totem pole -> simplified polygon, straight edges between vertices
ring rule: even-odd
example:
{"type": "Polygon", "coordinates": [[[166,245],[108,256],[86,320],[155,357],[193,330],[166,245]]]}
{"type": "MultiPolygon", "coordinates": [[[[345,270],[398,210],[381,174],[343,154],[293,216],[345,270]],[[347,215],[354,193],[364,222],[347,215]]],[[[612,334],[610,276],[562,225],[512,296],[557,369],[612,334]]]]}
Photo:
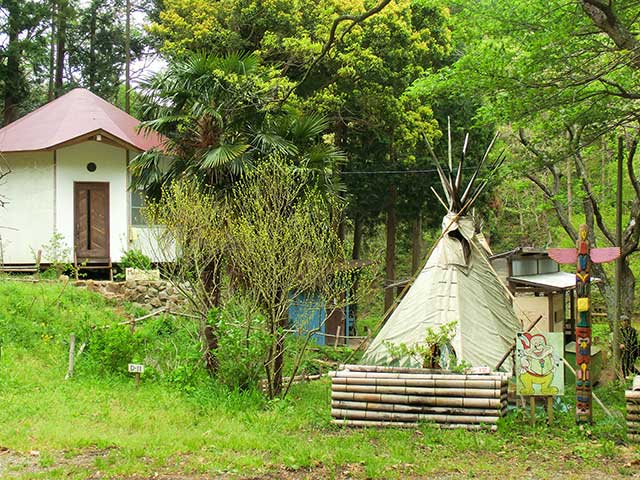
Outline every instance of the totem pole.
{"type": "Polygon", "coordinates": [[[576,264],[576,291],[578,316],[575,327],[576,343],[576,423],[592,423],[591,405],[592,401],[592,386],[590,374],[591,348],[592,335],[591,322],[590,287],[590,269],[592,263],[602,263],[614,260],[620,255],[619,247],[599,248],[591,249],[588,237],[588,226],[583,224],[579,229],[579,236],[575,249],[548,249],[549,257],[561,264],[576,264]]]}

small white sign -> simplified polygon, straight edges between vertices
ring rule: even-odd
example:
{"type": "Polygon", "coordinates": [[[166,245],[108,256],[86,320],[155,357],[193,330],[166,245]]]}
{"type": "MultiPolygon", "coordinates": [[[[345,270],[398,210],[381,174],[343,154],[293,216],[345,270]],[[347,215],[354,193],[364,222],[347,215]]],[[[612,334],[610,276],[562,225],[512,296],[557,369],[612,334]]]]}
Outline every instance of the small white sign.
{"type": "Polygon", "coordinates": [[[487,366],[479,366],[477,367],[472,367],[468,369],[467,369],[466,373],[469,374],[483,375],[487,375],[491,373],[491,368],[487,366]]]}
{"type": "Polygon", "coordinates": [[[128,372],[133,373],[143,373],[144,371],[144,365],[140,364],[128,364],[128,372]]]}

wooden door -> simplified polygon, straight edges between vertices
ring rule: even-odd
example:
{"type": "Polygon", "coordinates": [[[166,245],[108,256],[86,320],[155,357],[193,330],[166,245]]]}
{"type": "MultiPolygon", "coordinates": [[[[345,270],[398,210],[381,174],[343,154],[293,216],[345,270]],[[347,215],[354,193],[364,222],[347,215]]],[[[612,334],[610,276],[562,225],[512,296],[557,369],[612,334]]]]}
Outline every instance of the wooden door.
{"type": "Polygon", "coordinates": [[[107,262],[110,256],[109,241],[109,183],[103,182],[74,182],[74,215],[75,223],[74,236],[75,250],[78,262],[107,262]]]}

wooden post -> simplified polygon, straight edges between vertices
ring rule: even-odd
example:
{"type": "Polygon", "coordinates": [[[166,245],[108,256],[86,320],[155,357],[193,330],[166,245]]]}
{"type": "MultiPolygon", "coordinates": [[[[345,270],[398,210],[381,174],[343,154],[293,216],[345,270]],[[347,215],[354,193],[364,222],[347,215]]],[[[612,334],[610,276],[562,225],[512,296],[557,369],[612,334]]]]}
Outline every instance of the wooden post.
{"type": "Polygon", "coordinates": [[[337,347],[338,345],[341,331],[341,327],[340,324],[337,328],[336,334],[334,342],[334,347],[337,347]]]}
{"type": "Polygon", "coordinates": [[[536,400],[534,396],[530,396],[529,398],[530,410],[530,424],[531,426],[535,426],[536,420],[535,416],[536,404],[536,400]]]}
{"type": "MultiPolygon", "coordinates": [[[[612,343],[611,341],[614,369],[617,379],[624,380],[624,373],[622,373],[620,343],[620,324],[622,312],[622,288],[621,281],[622,277],[623,259],[620,255],[616,260],[616,268],[615,272],[616,286],[615,290],[616,306],[615,317],[612,321],[612,343]]],[[[622,252],[622,179],[623,151],[624,147],[623,140],[623,136],[618,138],[617,178],[616,213],[616,243],[622,252]]]]}
{"type": "Polygon", "coordinates": [[[553,421],[554,416],[553,415],[553,398],[555,397],[550,396],[548,397],[547,398],[547,410],[548,424],[551,425],[553,421]]]}
{"type": "Polygon", "coordinates": [[[42,250],[38,249],[36,256],[36,262],[35,269],[34,278],[36,282],[39,280],[39,276],[41,261],[42,254],[42,250]]]}
{"type": "Polygon", "coordinates": [[[74,333],[71,332],[69,342],[69,351],[68,370],[66,375],[65,380],[73,377],[74,372],[75,356],[75,343],[76,339],[74,333]]]}

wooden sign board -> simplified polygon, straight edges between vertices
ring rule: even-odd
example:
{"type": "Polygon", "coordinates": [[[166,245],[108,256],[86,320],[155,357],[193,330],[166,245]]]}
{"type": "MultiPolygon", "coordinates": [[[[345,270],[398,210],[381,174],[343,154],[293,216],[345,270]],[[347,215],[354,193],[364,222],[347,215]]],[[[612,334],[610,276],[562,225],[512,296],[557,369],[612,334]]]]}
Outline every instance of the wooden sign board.
{"type": "Polygon", "coordinates": [[[143,373],[144,371],[144,365],[140,364],[128,364],[128,372],[131,373],[143,373]]]}
{"type": "Polygon", "coordinates": [[[564,333],[560,332],[542,334],[518,333],[516,344],[516,360],[517,394],[525,396],[552,396],[564,394],[564,369],[563,365],[564,343],[564,333]]]}

